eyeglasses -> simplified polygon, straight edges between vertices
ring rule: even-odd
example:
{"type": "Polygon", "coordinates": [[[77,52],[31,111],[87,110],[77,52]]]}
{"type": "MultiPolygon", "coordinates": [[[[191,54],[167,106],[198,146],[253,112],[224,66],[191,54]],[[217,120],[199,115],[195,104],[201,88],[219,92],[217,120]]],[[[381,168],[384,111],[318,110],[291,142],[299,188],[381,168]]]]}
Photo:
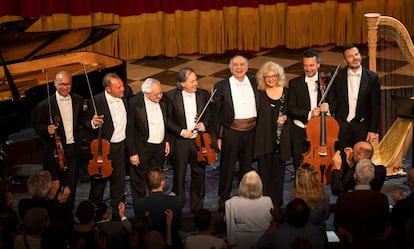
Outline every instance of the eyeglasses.
{"type": "Polygon", "coordinates": [[[72,84],[70,83],[59,83],[58,86],[63,87],[67,87],[68,88],[72,86],[72,84]]]}
{"type": "Polygon", "coordinates": [[[280,77],[278,76],[280,75],[277,74],[273,75],[264,76],[262,77],[266,80],[267,79],[274,79],[280,77]]]}

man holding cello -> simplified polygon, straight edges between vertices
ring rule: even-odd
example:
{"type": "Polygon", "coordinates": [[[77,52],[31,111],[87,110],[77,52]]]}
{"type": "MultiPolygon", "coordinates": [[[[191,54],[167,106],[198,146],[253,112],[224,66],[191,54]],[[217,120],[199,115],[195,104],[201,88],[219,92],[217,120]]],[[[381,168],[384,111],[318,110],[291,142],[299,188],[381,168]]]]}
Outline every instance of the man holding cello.
{"type": "MultiPolygon", "coordinates": [[[[195,140],[199,136],[203,136],[203,132],[205,132],[208,118],[208,111],[204,112],[203,116],[198,117],[209,102],[209,95],[208,91],[198,88],[197,76],[195,72],[192,68],[185,67],[180,70],[176,78],[176,88],[167,93],[168,107],[168,129],[172,136],[172,156],[171,160],[174,172],[173,190],[179,198],[183,206],[185,205],[185,179],[187,164],[190,163],[191,173],[190,202],[191,206],[191,212],[195,212],[203,207],[205,188],[205,165],[198,160],[198,151],[195,140]]],[[[207,139],[203,143],[212,142],[207,139]]],[[[209,146],[209,144],[205,144],[202,146],[209,146]]]]}
{"type": "Polygon", "coordinates": [[[33,117],[33,125],[36,131],[42,138],[44,142],[45,163],[44,168],[51,173],[53,180],[59,180],[61,185],[67,187],[64,191],[71,191],[67,202],[67,208],[71,210],[74,206],[77,179],[80,163],[80,154],[79,131],[83,116],[83,97],[77,94],[71,93],[72,87],[72,76],[70,72],[64,71],[56,73],[54,84],[56,89],[56,93],[39,103],[34,110],[33,117]]]}

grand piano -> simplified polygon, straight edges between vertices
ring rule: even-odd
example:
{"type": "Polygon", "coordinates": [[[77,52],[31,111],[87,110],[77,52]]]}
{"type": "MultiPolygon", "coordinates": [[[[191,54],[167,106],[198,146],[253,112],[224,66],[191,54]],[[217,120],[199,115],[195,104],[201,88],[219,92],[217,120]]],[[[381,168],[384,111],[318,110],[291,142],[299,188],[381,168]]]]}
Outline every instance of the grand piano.
{"type": "Polygon", "coordinates": [[[103,91],[101,82],[105,74],[109,72],[116,72],[126,83],[126,64],[124,60],[98,53],[81,51],[81,49],[91,45],[109,35],[118,29],[119,25],[107,25],[73,29],[42,32],[25,32],[37,19],[28,19],[0,24],[0,129],[0,143],[6,142],[9,136],[31,126],[31,111],[38,102],[47,97],[47,84],[49,84],[51,95],[55,91],[53,81],[57,72],[63,70],[73,72],[73,84],[72,91],[81,95],[86,99],[90,98],[86,79],[83,69],[84,64],[88,74],[93,94],[103,91]],[[49,73],[46,81],[45,71],[49,73]]]}

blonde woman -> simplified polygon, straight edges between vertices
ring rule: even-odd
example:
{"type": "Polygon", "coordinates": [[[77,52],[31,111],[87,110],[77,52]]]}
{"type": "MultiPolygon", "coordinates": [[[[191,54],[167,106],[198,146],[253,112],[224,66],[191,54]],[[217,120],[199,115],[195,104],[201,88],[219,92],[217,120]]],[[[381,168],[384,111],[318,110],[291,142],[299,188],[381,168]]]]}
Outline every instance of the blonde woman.
{"type": "Polygon", "coordinates": [[[303,163],[305,164],[300,165],[296,173],[295,184],[294,189],[292,193],[291,199],[299,198],[303,199],[310,208],[310,212],[309,223],[318,226],[325,234],[326,228],[326,221],[329,217],[329,197],[318,179],[316,171],[313,166],[307,163],[303,163]]]}
{"type": "Polygon", "coordinates": [[[256,242],[268,227],[273,218],[269,210],[273,208],[272,200],[268,197],[262,195],[263,186],[259,175],[253,170],[246,173],[241,180],[238,190],[238,196],[235,196],[225,202],[225,216],[227,231],[227,236],[228,244],[232,246],[236,249],[247,249],[256,248],[256,242]]]}
{"type": "Polygon", "coordinates": [[[281,206],[283,199],[283,189],[285,170],[285,161],[291,157],[290,131],[286,114],[287,104],[287,95],[286,80],[283,68],[278,64],[270,61],[263,64],[256,75],[258,86],[258,105],[256,129],[254,152],[254,157],[258,162],[259,174],[263,182],[263,191],[264,195],[269,196],[275,206],[281,206]]]}

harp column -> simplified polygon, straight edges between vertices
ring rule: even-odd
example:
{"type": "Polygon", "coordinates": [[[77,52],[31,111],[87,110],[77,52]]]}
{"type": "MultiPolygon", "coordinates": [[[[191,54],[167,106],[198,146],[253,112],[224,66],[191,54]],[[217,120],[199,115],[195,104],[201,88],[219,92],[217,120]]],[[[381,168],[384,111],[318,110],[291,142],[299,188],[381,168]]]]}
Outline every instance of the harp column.
{"type": "Polygon", "coordinates": [[[372,71],[376,72],[376,65],[377,45],[377,32],[380,14],[378,13],[368,13],[363,16],[366,18],[368,31],[368,47],[369,65],[369,69],[372,71]]]}

